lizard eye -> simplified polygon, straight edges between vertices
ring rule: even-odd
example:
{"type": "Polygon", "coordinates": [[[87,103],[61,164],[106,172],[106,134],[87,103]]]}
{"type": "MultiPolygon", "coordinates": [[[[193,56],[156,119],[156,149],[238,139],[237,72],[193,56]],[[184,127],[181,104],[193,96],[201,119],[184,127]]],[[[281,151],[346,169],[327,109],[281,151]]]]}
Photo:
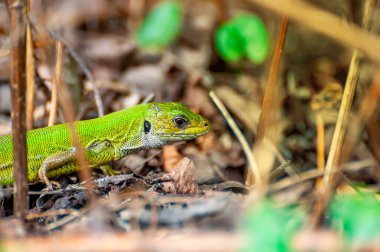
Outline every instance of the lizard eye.
{"type": "Polygon", "coordinates": [[[183,115],[180,115],[173,117],[173,121],[176,126],[181,129],[187,126],[189,122],[183,115]]]}
{"type": "Polygon", "coordinates": [[[147,134],[150,132],[151,128],[151,123],[150,122],[145,120],[144,123],[144,133],[147,134]]]}

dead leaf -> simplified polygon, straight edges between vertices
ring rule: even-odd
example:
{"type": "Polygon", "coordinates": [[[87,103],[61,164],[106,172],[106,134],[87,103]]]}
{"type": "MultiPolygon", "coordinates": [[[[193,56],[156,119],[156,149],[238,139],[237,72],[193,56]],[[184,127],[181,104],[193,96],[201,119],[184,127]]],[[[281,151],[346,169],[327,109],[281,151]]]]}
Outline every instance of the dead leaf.
{"type": "Polygon", "coordinates": [[[193,162],[188,158],[185,157],[178,163],[175,170],[169,174],[169,175],[175,184],[176,189],[178,194],[188,194],[192,195],[198,192],[198,186],[195,179],[195,166],[193,162]]]}
{"type": "Polygon", "coordinates": [[[174,170],[170,173],[164,175],[160,180],[165,182],[159,183],[159,190],[166,193],[177,194],[187,194],[192,195],[198,192],[198,185],[195,179],[195,165],[190,159],[185,157],[177,164],[174,170]]]}

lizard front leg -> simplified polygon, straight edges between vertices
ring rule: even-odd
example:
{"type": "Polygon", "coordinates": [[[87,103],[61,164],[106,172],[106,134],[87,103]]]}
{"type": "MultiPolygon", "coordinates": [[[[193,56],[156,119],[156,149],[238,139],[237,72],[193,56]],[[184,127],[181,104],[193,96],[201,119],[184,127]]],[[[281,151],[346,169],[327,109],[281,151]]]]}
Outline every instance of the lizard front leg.
{"type": "Polygon", "coordinates": [[[92,143],[91,144],[87,149],[87,159],[89,163],[92,167],[96,167],[100,169],[105,175],[110,176],[116,175],[122,173],[119,171],[113,170],[109,164],[108,166],[108,163],[115,160],[115,149],[110,140],[103,140],[101,141],[96,141],[92,143]]]}
{"type": "Polygon", "coordinates": [[[38,175],[41,181],[46,184],[49,190],[52,189],[52,184],[48,178],[47,173],[54,170],[59,169],[67,165],[74,163],[76,159],[75,158],[76,152],[74,148],[67,151],[55,154],[46,158],[42,164],[41,168],[38,171],[38,175]]]}
{"type": "MultiPolygon", "coordinates": [[[[48,174],[57,169],[57,173],[65,174],[66,173],[70,173],[70,168],[67,172],[63,171],[59,172],[59,169],[65,169],[65,166],[76,166],[76,150],[77,149],[73,148],[69,150],[52,155],[46,158],[38,172],[39,178],[43,182],[47,185],[49,189],[52,188],[52,185],[48,178],[48,174]]],[[[96,167],[104,165],[114,160],[114,155],[115,151],[112,143],[108,140],[99,140],[93,142],[84,150],[87,163],[91,167],[96,167]]]]}

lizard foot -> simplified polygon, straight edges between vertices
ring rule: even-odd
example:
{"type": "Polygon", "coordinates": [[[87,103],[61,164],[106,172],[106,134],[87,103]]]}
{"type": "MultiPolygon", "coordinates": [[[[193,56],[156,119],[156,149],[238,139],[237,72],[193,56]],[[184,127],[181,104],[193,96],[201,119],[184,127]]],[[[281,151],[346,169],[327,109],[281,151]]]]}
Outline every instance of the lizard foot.
{"type": "Polygon", "coordinates": [[[38,174],[39,178],[41,181],[42,182],[48,186],[43,190],[48,191],[53,191],[55,189],[59,189],[61,188],[61,184],[59,182],[55,181],[50,181],[47,176],[46,173],[46,169],[43,168],[39,169],[38,174]]]}
{"type": "Polygon", "coordinates": [[[121,171],[116,170],[112,169],[110,165],[103,165],[98,168],[103,172],[106,176],[113,176],[121,174],[121,171]]]}
{"type": "Polygon", "coordinates": [[[57,181],[49,181],[46,185],[46,187],[41,191],[46,191],[48,192],[53,191],[57,189],[61,189],[61,184],[57,181]]]}

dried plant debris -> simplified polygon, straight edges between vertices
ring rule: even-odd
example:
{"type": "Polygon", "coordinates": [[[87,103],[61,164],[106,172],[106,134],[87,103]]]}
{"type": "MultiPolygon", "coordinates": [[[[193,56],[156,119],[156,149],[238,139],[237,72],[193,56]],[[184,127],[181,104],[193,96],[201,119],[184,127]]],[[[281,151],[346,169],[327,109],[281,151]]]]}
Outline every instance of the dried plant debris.
{"type": "Polygon", "coordinates": [[[175,169],[171,172],[163,177],[162,180],[168,180],[162,183],[162,191],[167,193],[176,194],[186,194],[193,195],[198,192],[198,186],[195,179],[195,168],[194,164],[191,160],[187,158],[183,158],[182,160],[178,162],[175,169]]]}

